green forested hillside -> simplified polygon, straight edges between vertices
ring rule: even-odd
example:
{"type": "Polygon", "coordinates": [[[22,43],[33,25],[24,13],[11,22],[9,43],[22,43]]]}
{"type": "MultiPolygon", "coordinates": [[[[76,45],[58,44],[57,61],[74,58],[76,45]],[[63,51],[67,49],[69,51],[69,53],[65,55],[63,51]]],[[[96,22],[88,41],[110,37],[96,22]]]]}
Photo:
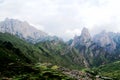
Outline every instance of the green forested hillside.
{"type": "Polygon", "coordinates": [[[95,69],[93,69],[99,73],[99,75],[100,75],[113,78],[113,79],[118,80],[120,79],[120,61],[117,61],[109,64],[103,65],[95,69]]]}
{"type": "MultiPolygon", "coordinates": [[[[80,65],[79,61],[82,61],[79,59],[81,59],[76,50],[74,49],[69,50],[69,47],[67,45],[60,41],[56,42],[45,42],[36,44],[32,44],[28,43],[23,40],[22,40],[15,36],[11,35],[7,33],[0,33],[0,75],[1,73],[0,77],[5,77],[3,76],[11,77],[15,76],[22,77],[25,75],[27,77],[32,75],[33,74],[36,78],[36,73],[39,73],[39,78],[41,74],[40,75],[39,69],[33,68],[35,64],[40,63],[44,63],[48,64],[61,66],[73,69],[79,69],[85,65],[80,65]],[[22,76],[19,76],[20,75],[22,76]]],[[[57,72],[54,73],[54,71],[51,72],[51,69],[47,71],[50,71],[49,75],[53,75],[57,72]]],[[[62,75],[62,73],[57,73],[57,76],[60,77],[59,75],[62,75]]],[[[49,69],[48,67],[47,69],[49,69]]],[[[62,77],[64,77],[63,75],[62,77]]]]}
{"type": "MultiPolygon", "coordinates": [[[[20,79],[25,80],[29,79],[32,80],[43,79],[43,80],[47,79],[51,80],[56,79],[71,79],[69,80],[73,79],[68,77],[62,73],[61,72],[52,70],[49,66],[48,68],[46,67],[45,69],[41,67],[36,67],[36,65],[38,62],[41,63],[45,63],[49,64],[48,63],[52,65],[54,64],[58,65],[56,64],[61,64],[59,60],[58,59],[58,63],[56,60],[56,63],[51,63],[53,62],[55,62],[53,61],[57,59],[57,57],[51,58],[53,57],[51,53],[42,47],[43,48],[39,47],[40,48],[33,46],[35,45],[26,42],[22,40],[21,40],[15,36],[5,33],[6,34],[0,33],[0,79],[13,79],[14,80],[18,79],[18,80],[20,79]]],[[[58,57],[60,58],[61,61],[62,59],[62,57],[58,57]]],[[[63,61],[66,62],[67,64],[67,61],[63,61]]]]}
{"type": "Polygon", "coordinates": [[[45,62],[49,63],[56,64],[64,66],[71,68],[76,68],[82,66],[84,66],[78,61],[82,61],[79,59],[81,59],[78,52],[74,49],[72,49],[70,50],[69,48],[64,42],[60,41],[55,41],[57,42],[51,41],[52,42],[47,41],[42,43],[38,43],[34,45],[26,42],[23,40],[22,40],[15,36],[5,33],[6,34],[0,33],[0,42],[1,50],[5,51],[1,48],[5,47],[4,48],[9,50],[15,54],[15,55],[19,53],[19,55],[21,55],[27,58],[28,60],[29,58],[29,61],[34,63],[39,62],[45,62]],[[16,52],[14,51],[17,50],[16,52]]]}
{"type": "Polygon", "coordinates": [[[75,69],[79,69],[84,67],[84,65],[83,60],[84,60],[82,56],[83,55],[80,55],[76,49],[72,48],[71,49],[68,45],[61,41],[45,41],[47,42],[39,43],[35,44],[36,48],[37,47],[45,53],[43,54],[47,56],[52,58],[49,58],[49,62],[51,60],[52,63],[57,64],[58,64],[58,61],[60,65],[67,67],[69,66],[69,68],[75,69]]]}

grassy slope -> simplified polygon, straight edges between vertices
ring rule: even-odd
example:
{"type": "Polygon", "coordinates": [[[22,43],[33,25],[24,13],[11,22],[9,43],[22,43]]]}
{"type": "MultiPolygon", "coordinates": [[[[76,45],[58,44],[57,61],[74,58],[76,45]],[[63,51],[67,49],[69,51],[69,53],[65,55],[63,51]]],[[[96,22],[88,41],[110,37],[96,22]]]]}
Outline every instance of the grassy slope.
{"type": "MultiPolygon", "coordinates": [[[[30,61],[34,63],[37,62],[46,62],[56,64],[67,67],[74,68],[77,66],[79,67],[81,65],[79,65],[72,60],[74,56],[78,55],[76,51],[75,53],[75,50],[73,50],[71,51],[66,49],[67,47],[67,45],[62,42],[62,43],[57,44],[57,46],[51,45],[49,44],[50,42],[43,43],[35,45],[31,44],[28,43],[12,35],[5,33],[7,34],[4,34],[0,33],[0,44],[2,49],[3,45],[6,49],[5,45],[7,44],[7,46],[10,45],[6,43],[10,43],[11,44],[10,47],[12,44],[12,47],[19,50],[20,54],[24,55],[24,57],[27,57],[30,61]],[[47,46],[49,47],[46,47],[47,46]]],[[[14,49],[13,50],[14,52],[14,49]]]]}
{"type": "Polygon", "coordinates": [[[5,75],[11,74],[15,74],[17,72],[18,72],[17,74],[19,74],[23,72],[24,72],[24,66],[29,65],[29,63],[32,64],[39,63],[37,62],[46,63],[52,63],[54,65],[58,65],[63,66],[69,68],[76,69],[80,68],[81,65],[79,63],[80,60],[76,60],[76,62],[74,59],[79,56],[75,49],[71,50],[67,49],[68,47],[67,45],[62,42],[61,42],[56,45],[49,44],[52,42],[40,43],[35,45],[28,43],[23,40],[22,40],[15,36],[5,33],[6,34],[0,33],[0,63],[1,61],[0,66],[1,66],[0,68],[0,72],[2,73],[6,72],[5,75]],[[16,67],[20,68],[18,70],[20,71],[17,71],[16,67]],[[14,67],[15,67],[14,70],[11,68],[14,67]],[[12,73],[8,73],[10,72],[12,71],[14,72],[12,73]],[[23,67],[21,66],[22,64],[23,66],[23,67]],[[49,47],[46,47],[47,46],[49,47]],[[15,66],[16,65],[18,66],[15,66]]]}
{"type": "Polygon", "coordinates": [[[103,65],[99,67],[96,69],[94,70],[97,71],[100,75],[104,76],[109,77],[116,79],[120,79],[120,61],[117,61],[112,63],[104,65],[103,65]]]}
{"type": "MultiPolygon", "coordinates": [[[[33,67],[35,66],[34,64],[38,62],[44,62],[49,61],[49,60],[52,56],[51,57],[46,55],[46,53],[33,45],[25,42],[26,41],[21,40],[18,38],[9,34],[4,34],[0,33],[0,79],[4,78],[7,79],[7,77],[11,77],[13,79],[25,79],[23,80],[30,79],[34,79],[34,80],[38,79],[42,79],[44,80],[48,78],[48,80],[54,80],[52,79],[58,80],[58,78],[65,79],[70,79],[70,80],[72,79],[68,77],[61,73],[57,71],[53,71],[52,69],[48,68],[45,70],[41,68],[38,68],[40,69],[33,67]]],[[[50,54],[49,52],[48,55],[50,54]]]]}
{"type": "Polygon", "coordinates": [[[75,69],[79,69],[85,66],[82,64],[82,56],[80,56],[80,55],[77,51],[77,50],[73,48],[71,50],[70,47],[61,41],[46,41],[48,42],[39,43],[38,42],[35,46],[39,48],[41,50],[46,53],[46,56],[48,52],[48,56],[52,56],[52,58],[50,60],[54,61],[51,63],[58,64],[59,61],[59,65],[60,65],[71,68],[75,69]]]}

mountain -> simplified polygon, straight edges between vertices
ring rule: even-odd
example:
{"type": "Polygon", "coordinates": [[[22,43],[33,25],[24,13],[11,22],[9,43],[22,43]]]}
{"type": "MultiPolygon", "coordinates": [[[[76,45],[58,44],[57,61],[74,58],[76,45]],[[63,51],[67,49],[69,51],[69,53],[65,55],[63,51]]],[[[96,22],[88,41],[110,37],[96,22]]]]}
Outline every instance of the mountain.
{"type": "Polygon", "coordinates": [[[80,36],[75,36],[73,40],[70,40],[70,42],[68,42],[71,47],[75,47],[84,58],[84,65],[85,63],[87,67],[99,66],[100,65],[112,62],[118,60],[120,60],[120,55],[119,51],[120,45],[119,46],[120,42],[119,41],[120,35],[119,35],[116,33],[113,34],[113,33],[108,32],[108,33],[104,31],[94,36],[93,38],[91,37],[89,32],[88,29],[84,28],[83,29],[80,36]]]}
{"type": "Polygon", "coordinates": [[[32,26],[30,25],[26,22],[25,21],[23,22],[16,19],[12,19],[6,18],[4,21],[0,22],[0,32],[4,33],[8,32],[6,33],[10,33],[10,34],[19,36],[21,39],[25,39],[27,41],[34,43],[38,42],[42,40],[44,40],[44,38],[48,37],[48,34],[42,31],[38,30],[32,26]]]}

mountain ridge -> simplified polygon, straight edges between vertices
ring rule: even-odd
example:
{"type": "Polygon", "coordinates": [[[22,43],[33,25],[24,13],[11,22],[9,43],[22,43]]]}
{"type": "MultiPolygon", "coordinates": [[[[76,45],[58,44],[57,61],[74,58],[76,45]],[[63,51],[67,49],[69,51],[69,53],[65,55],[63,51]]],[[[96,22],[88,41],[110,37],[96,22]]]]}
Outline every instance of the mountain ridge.
{"type": "Polygon", "coordinates": [[[104,64],[110,63],[111,61],[115,61],[116,59],[120,60],[119,54],[120,56],[119,49],[120,45],[117,44],[119,44],[119,40],[120,36],[119,37],[118,33],[111,33],[110,35],[110,32],[106,32],[104,31],[96,35],[92,38],[91,37],[88,30],[89,29],[83,28],[82,32],[80,36],[75,36],[74,39],[67,43],[71,43],[69,45],[76,48],[78,50],[80,54],[82,54],[87,64],[87,66],[98,66],[104,64]],[[83,33],[84,30],[84,35],[83,33]],[[89,36],[86,36],[87,35],[89,36]]]}
{"type": "Polygon", "coordinates": [[[49,40],[53,40],[54,39],[54,35],[53,37],[48,35],[48,34],[42,31],[37,29],[29,24],[25,21],[21,21],[16,19],[12,19],[6,18],[5,20],[0,22],[0,32],[4,33],[8,32],[6,33],[10,33],[10,34],[19,36],[21,39],[24,39],[29,42],[36,43],[40,41],[49,40]]]}

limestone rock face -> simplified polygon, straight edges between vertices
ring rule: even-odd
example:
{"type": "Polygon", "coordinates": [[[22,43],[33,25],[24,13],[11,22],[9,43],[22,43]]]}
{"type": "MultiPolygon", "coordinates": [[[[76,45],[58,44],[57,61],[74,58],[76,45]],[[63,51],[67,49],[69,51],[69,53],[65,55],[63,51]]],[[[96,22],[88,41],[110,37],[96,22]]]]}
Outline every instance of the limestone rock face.
{"type": "Polygon", "coordinates": [[[82,44],[88,46],[91,44],[91,37],[89,32],[87,28],[83,28],[80,38],[81,45],[82,44]]]}
{"type": "Polygon", "coordinates": [[[91,37],[89,32],[87,28],[83,28],[82,32],[81,33],[81,41],[86,42],[92,39],[91,38],[91,37]]]}
{"type": "Polygon", "coordinates": [[[39,30],[38,30],[32,26],[27,23],[28,22],[24,22],[14,19],[10,19],[6,18],[5,21],[0,22],[0,32],[5,33],[7,32],[8,33],[19,36],[20,38],[24,38],[26,40],[34,42],[48,36],[46,33],[39,30]]]}
{"type": "Polygon", "coordinates": [[[119,58],[119,53],[115,53],[118,52],[119,52],[120,44],[120,34],[116,33],[118,34],[114,33],[106,32],[104,31],[92,37],[91,37],[89,32],[87,28],[83,28],[82,32],[81,30],[81,35],[79,36],[75,36],[73,40],[70,41],[72,42],[69,42],[71,46],[71,47],[75,47],[79,52],[80,56],[81,54],[83,58],[83,64],[87,67],[95,65],[97,66],[103,64],[108,63],[107,60],[110,61],[111,61],[111,58],[114,62],[114,60],[119,58]],[[116,58],[115,56],[116,54],[116,58]]]}
{"type": "Polygon", "coordinates": [[[71,46],[79,45],[86,46],[86,47],[90,46],[91,42],[91,37],[89,32],[87,28],[83,28],[83,29],[80,36],[75,36],[73,40],[73,42],[71,46]]]}
{"type": "Polygon", "coordinates": [[[99,45],[99,46],[104,47],[111,51],[112,50],[116,49],[116,44],[113,39],[109,36],[109,34],[104,31],[102,32],[101,33],[96,35],[93,40],[93,41],[99,45]]]}

